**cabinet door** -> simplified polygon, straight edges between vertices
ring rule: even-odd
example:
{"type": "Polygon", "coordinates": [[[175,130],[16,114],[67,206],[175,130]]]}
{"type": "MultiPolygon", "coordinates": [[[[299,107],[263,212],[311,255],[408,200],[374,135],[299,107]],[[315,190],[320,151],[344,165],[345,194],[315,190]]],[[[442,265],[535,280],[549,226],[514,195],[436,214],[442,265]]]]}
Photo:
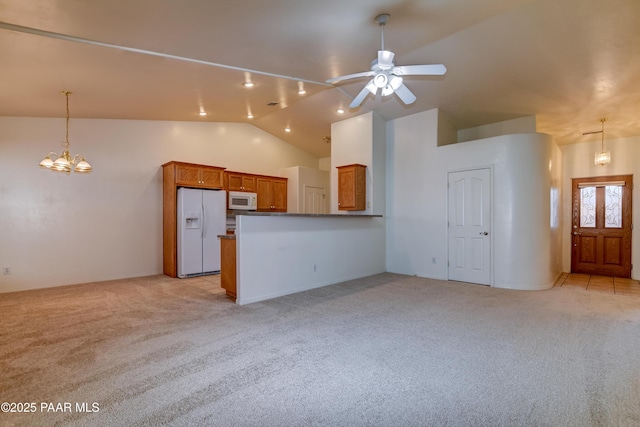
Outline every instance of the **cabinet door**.
{"type": "Polygon", "coordinates": [[[200,183],[210,188],[223,188],[223,169],[205,168],[200,169],[200,183]]]}
{"type": "Polygon", "coordinates": [[[261,178],[256,178],[257,202],[257,210],[264,211],[270,211],[272,204],[272,187],[271,180],[266,178],[261,178]]]}
{"type": "Polygon", "coordinates": [[[228,191],[237,191],[252,192],[256,192],[256,180],[255,176],[246,174],[238,173],[227,173],[227,187],[228,191]]]}
{"type": "Polygon", "coordinates": [[[273,179],[272,182],[272,210],[276,211],[285,212],[287,211],[287,180],[277,180],[273,179]]]}
{"type": "Polygon", "coordinates": [[[247,175],[243,175],[242,178],[242,190],[240,191],[252,192],[256,192],[256,178],[255,176],[247,175]]]}
{"type": "Polygon", "coordinates": [[[355,208],[355,169],[350,168],[339,169],[338,176],[338,203],[339,209],[346,210],[355,208]]]}
{"type": "Polygon", "coordinates": [[[200,167],[180,165],[176,167],[176,184],[187,185],[200,185],[200,167]]]}
{"type": "Polygon", "coordinates": [[[338,210],[366,210],[366,166],[357,164],[338,167],[338,210]]]}
{"type": "Polygon", "coordinates": [[[227,186],[229,191],[242,191],[243,185],[243,175],[239,174],[235,174],[229,173],[228,176],[228,182],[227,186]]]}

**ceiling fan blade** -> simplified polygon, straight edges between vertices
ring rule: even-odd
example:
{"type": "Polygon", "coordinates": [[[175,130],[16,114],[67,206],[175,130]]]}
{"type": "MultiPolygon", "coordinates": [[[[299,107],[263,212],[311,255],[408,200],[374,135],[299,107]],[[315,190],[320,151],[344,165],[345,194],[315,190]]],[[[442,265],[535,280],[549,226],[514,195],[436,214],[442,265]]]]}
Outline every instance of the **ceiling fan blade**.
{"type": "Polygon", "coordinates": [[[372,85],[372,81],[367,84],[353,100],[349,106],[351,109],[359,107],[365,98],[370,92],[370,86],[372,85]]]}
{"type": "Polygon", "coordinates": [[[362,77],[371,76],[375,74],[374,71],[367,71],[365,72],[357,73],[353,74],[340,76],[330,79],[326,80],[326,83],[333,84],[340,82],[344,80],[353,79],[362,77]]]}
{"type": "Polygon", "coordinates": [[[400,98],[403,103],[408,104],[415,102],[416,98],[416,96],[407,88],[405,84],[401,84],[395,91],[396,95],[400,98]]]}
{"type": "Polygon", "coordinates": [[[379,50],[378,53],[378,64],[377,64],[380,69],[385,70],[390,69],[394,65],[393,61],[394,57],[395,54],[393,52],[384,50],[379,50]]]}
{"type": "Polygon", "coordinates": [[[410,75],[444,75],[447,71],[446,67],[442,64],[431,64],[429,65],[418,65],[396,66],[393,69],[393,74],[401,76],[410,75]]]}

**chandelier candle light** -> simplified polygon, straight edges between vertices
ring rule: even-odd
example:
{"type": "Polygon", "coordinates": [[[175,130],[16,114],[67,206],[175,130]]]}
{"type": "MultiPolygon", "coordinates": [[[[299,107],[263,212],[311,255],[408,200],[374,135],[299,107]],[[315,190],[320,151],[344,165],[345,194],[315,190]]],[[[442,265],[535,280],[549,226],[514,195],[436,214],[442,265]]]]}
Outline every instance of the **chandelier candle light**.
{"type": "Polygon", "coordinates": [[[601,138],[601,151],[595,153],[594,160],[594,165],[605,165],[611,163],[611,155],[609,150],[605,151],[604,148],[604,123],[607,119],[605,118],[600,119],[602,124],[602,128],[600,131],[596,131],[583,133],[585,135],[601,133],[602,137],[601,138]]]}
{"type": "Polygon", "coordinates": [[[63,144],[64,150],[59,157],[55,152],[51,152],[40,162],[39,166],[53,171],[70,173],[72,166],[74,171],[78,173],[90,173],[92,169],[91,165],[86,161],[82,155],[78,154],[72,157],[69,151],[69,96],[73,93],[65,90],[60,93],[66,96],[66,139],[63,144]],[[52,157],[57,159],[53,162],[52,157]]]}

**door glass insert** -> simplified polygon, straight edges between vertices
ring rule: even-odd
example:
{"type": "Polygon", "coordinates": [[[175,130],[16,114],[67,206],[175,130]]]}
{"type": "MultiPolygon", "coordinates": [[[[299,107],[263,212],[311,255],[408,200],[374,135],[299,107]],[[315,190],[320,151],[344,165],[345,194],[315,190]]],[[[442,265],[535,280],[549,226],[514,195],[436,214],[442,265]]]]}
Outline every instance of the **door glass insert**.
{"type": "Polygon", "coordinates": [[[619,186],[605,186],[605,228],[622,228],[622,195],[623,187],[619,186]]]}
{"type": "Polygon", "coordinates": [[[596,187],[581,187],[580,190],[580,227],[587,228],[591,227],[594,228],[596,224],[596,187]]]}

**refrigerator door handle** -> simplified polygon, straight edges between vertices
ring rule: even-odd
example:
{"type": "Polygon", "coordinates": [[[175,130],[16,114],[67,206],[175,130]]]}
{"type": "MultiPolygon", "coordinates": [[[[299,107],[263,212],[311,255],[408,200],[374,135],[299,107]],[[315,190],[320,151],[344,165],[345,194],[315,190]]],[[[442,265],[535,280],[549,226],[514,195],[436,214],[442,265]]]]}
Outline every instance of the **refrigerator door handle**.
{"type": "Polygon", "coordinates": [[[207,225],[206,218],[206,208],[204,202],[201,207],[202,211],[202,220],[201,237],[204,238],[206,237],[206,223],[207,225]]]}

